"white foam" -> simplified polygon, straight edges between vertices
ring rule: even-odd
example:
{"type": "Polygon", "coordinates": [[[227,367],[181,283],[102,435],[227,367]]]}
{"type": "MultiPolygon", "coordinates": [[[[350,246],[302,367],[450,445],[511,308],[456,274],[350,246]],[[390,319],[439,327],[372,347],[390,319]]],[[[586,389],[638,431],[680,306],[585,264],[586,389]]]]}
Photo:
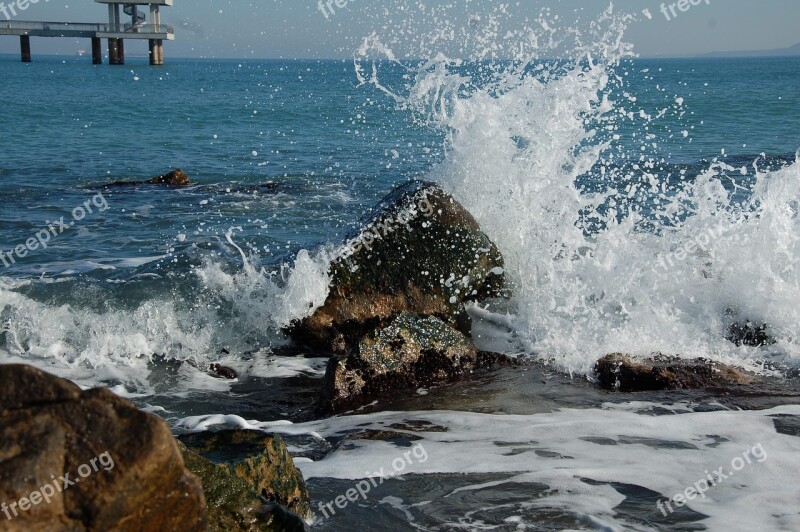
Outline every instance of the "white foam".
{"type": "MultiPolygon", "coordinates": [[[[181,420],[180,427],[203,431],[222,424],[292,435],[304,434],[333,439],[358,431],[385,430],[423,438],[413,444],[424,446],[428,460],[412,460],[401,474],[465,474],[492,473],[506,475],[494,484],[510,482],[546,484],[551,490],[527,503],[540,509],[555,508],[609,524],[612,529],[626,529],[625,520],[613,510],[626,498],[610,485],[617,482],[656,491],[664,500],[682,492],[721,467],[729,477],[706,491],[706,498],[695,498],[687,506],[709,517],[701,523],[712,529],[761,529],[784,530],[800,528],[800,517],[795,508],[800,497],[800,463],[795,459],[800,449],[800,439],[776,432],[773,415],[800,415],[800,406],[786,406],[764,411],[734,411],[690,412],[678,405],[675,414],[653,416],[653,409],[664,410],[664,405],[645,403],[606,405],[601,409],[569,409],[534,415],[497,415],[461,412],[390,412],[334,418],[299,424],[245,420],[235,416],[202,416],[181,420]],[[763,451],[749,452],[750,462],[742,467],[733,461],[760,445],[763,451]],[[403,423],[413,421],[417,429],[402,429],[403,423]],[[430,423],[429,431],[419,422],[430,423]],[[588,484],[584,478],[601,484],[588,484]]],[[[320,461],[299,460],[298,465],[306,478],[361,479],[382,468],[389,471],[392,461],[408,449],[389,442],[357,439],[357,444],[340,446],[320,461]]],[[[477,490],[486,485],[478,483],[458,490],[477,490]]]]}
{"type": "MultiPolygon", "coordinates": [[[[293,265],[274,273],[255,267],[251,258],[243,255],[243,267],[233,272],[219,261],[210,260],[194,271],[202,291],[201,305],[188,305],[179,298],[152,298],[131,309],[84,307],[77,305],[53,305],[22,294],[19,289],[33,282],[0,278],[0,309],[3,313],[6,339],[5,352],[0,352],[3,362],[14,360],[23,361],[77,382],[83,386],[94,386],[111,381],[120,381],[126,385],[119,393],[138,394],[151,392],[147,383],[148,367],[154,355],[193,363],[182,368],[179,392],[196,389],[225,391],[230,384],[208,376],[194,367],[204,367],[225,357],[218,354],[223,346],[235,354],[228,364],[238,369],[241,356],[255,345],[266,348],[286,342],[279,329],[315,310],[327,298],[329,258],[324,249],[313,254],[304,250],[299,252],[293,265]],[[228,315],[218,313],[221,307],[227,308],[228,315]]],[[[294,363],[298,373],[319,374],[319,362],[294,363]]],[[[281,377],[292,373],[291,365],[272,362],[281,377]]],[[[78,299],[86,299],[93,289],[85,288],[78,299]]],[[[268,366],[261,365],[259,375],[267,377],[268,366]]],[[[97,298],[107,297],[97,291],[97,298]]]]}

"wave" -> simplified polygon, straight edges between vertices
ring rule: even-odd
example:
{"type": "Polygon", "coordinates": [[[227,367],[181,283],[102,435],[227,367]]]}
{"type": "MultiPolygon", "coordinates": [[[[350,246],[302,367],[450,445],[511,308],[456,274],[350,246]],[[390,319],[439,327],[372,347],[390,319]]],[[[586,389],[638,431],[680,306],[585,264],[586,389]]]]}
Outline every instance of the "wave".
{"type": "Polygon", "coordinates": [[[685,101],[680,96],[655,109],[644,108],[628,85],[622,63],[632,56],[623,34],[632,17],[608,9],[583,32],[561,26],[548,12],[515,34],[498,31],[511,17],[502,6],[489,17],[474,20],[469,35],[490,35],[490,40],[470,41],[466,33],[435,31],[418,39],[422,50],[458,49],[470,59],[451,59],[438,50],[413,67],[398,60],[405,44],[397,32],[367,37],[355,57],[356,72],[362,84],[374,85],[420,122],[447,134],[446,157],[431,174],[472,212],[504,254],[514,291],[512,327],[523,350],[573,373],[588,374],[599,357],[617,350],[639,356],[659,352],[691,357],[701,356],[758,370],[766,364],[796,364],[800,359],[797,300],[800,293],[797,263],[800,162],[778,164],[761,156],[735,167],[720,156],[699,167],[670,165],[657,148],[665,136],[691,137],[672,126],[685,112],[685,101]],[[775,343],[768,348],[738,347],[724,337],[735,319],[764,324],[775,343]],[[388,62],[407,70],[404,84],[380,72],[388,62]],[[507,56],[501,60],[486,59],[499,52],[507,56]],[[567,48],[563,60],[549,60],[567,48]]]}

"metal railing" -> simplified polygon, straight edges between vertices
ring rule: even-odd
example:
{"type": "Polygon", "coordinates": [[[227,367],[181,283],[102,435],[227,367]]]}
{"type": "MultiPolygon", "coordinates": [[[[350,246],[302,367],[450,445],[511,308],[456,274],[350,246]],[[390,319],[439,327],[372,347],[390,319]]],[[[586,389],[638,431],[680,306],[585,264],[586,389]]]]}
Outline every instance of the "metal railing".
{"type": "Polygon", "coordinates": [[[161,24],[141,24],[133,25],[129,23],[124,25],[123,32],[140,33],[174,34],[174,30],[173,26],[161,24]]]}
{"type": "Polygon", "coordinates": [[[0,21],[0,30],[4,29],[22,31],[71,31],[86,32],[109,33],[130,33],[163,34],[174,34],[174,30],[173,26],[161,24],[160,25],[148,24],[135,25],[127,24],[123,25],[95,23],[50,22],[8,21],[0,21]]]}
{"type": "Polygon", "coordinates": [[[24,30],[33,31],[57,31],[62,30],[85,31],[105,31],[109,24],[81,23],[47,22],[11,21],[0,21],[0,29],[24,30]]]}

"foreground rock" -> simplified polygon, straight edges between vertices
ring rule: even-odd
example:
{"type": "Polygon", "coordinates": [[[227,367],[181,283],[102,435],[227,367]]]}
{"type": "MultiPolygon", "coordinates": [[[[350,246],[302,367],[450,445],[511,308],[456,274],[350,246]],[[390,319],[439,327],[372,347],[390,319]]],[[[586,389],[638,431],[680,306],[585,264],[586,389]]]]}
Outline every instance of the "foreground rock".
{"type": "Polygon", "coordinates": [[[235,531],[248,531],[302,532],[308,529],[301,517],[275,502],[270,502],[256,491],[259,485],[240,476],[227,465],[213,462],[181,444],[183,456],[188,468],[200,478],[203,486],[208,507],[209,530],[230,532],[235,531]]]}
{"type": "Polygon", "coordinates": [[[638,362],[622,354],[611,354],[598,361],[595,367],[595,372],[600,386],[605,389],[626,392],[691,389],[750,384],[754,377],[743,370],[723,364],[703,359],[684,360],[674,357],[658,356],[652,359],[638,362]]]}
{"type": "Polygon", "coordinates": [[[245,482],[249,489],[269,501],[274,502],[303,517],[307,517],[311,515],[310,498],[302,475],[295,465],[283,440],[279,436],[251,430],[227,430],[218,432],[208,432],[186,435],[179,438],[191,451],[211,460],[245,482]]]}
{"type": "Polygon", "coordinates": [[[358,236],[348,241],[342,254],[332,262],[330,272],[332,281],[327,301],[313,315],[292,326],[288,332],[298,341],[332,353],[347,354],[355,348],[360,340],[387,319],[406,312],[435,317],[464,331],[470,330],[463,304],[498,295],[504,284],[504,261],[497,248],[481,230],[474,218],[457,202],[440,188],[432,184],[413,182],[398,188],[381,203],[358,236]]]}
{"type": "Polygon", "coordinates": [[[126,186],[155,185],[162,185],[174,187],[181,187],[190,185],[192,183],[189,177],[180,169],[176,169],[163,175],[158,176],[146,181],[118,181],[105,185],[101,188],[123,187],[126,186]]]}
{"type": "Polygon", "coordinates": [[[450,325],[435,317],[403,313],[361,340],[353,355],[333,357],[328,365],[325,377],[321,409],[324,413],[337,412],[356,407],[374,398],[383,396],[392,390],[409,389],[454,381],[475,370],[503,360],[503,356],[479,352],[471,340],[450,325]]]}
{"type": "Polygon", "coordinates": [[[12,530],[172,530],[201,531],[207,528],[205,500],[199,480],[187,470],[177,444],[165,422],[157,417],[140,411],[131,403],[104,389],[84,391],[72,383],[28,366],[16,365],[0,365],[0,501],[5,502],[0,523],[12,530]]]}

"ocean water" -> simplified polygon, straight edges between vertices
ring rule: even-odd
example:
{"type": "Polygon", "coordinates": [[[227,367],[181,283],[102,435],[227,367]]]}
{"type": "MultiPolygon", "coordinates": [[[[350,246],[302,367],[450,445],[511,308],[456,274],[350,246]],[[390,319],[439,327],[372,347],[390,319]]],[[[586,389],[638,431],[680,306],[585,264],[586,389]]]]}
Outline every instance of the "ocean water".
{"type": "Polygon", "coordinates": [[[633,57],[623,38],[627,18],[609,14],[574,32],[551,20],[537,40],[491,30],[507,15],[501,10],[474,24],[487,26],[460,61],[436,49],[441,32],[403,32],[403,26],[368,36],[351,61],[211,61],[170,59],[166,66],[92,67],[83,58],[39,57],[31,65],[0,57],[3,103],[0,115],[0,261],[0,363],[28,362],[87,386],[106,386],[167,419],[177,432],[223,426],[241,426],[285,433],[310,484],[316,508],[413,449],[401,472],[330,518],[317,513],[317,527],[334,530],[376,526],[407,530],[694,529],[800,529],[796,387],[792,384],[800,365],[800,270],[800,59],[649,60],[633,57]],[[475,337],[481,346],[532,359],[543,369],[503,376],[506,390],[484,381],[444,390],[421,390],[413,401],[322,421],[302,420],[317,391],[326,361],[289,345],[280,328],[311,311],[327,297],[327,263],[345,237],[380,198],[409,178],[439,182],[471,211],[504,254],[514,297],[474,307],[475,337]],[[590,369],[602,355],[617,351],[642,356],[657,352],[725,361],[786,381],[785,399],[752,411],[707,395],[613,396],[592,390],[590,369]],[[655,503],[692,486],[722,465],[730,476],[675,512],[661,512],[655,503]],[[733,320],[765,323],[774,343],[765,347],[736,346],[724,337],[733,320]],[[102,188],[114,181],[148,179],[176,167],[182,167],[195,183],[181,190],[142,186],[102,188]],[[231,383],[205,373],[214,361],[234,367],[241,376],[231,383]],[[350,439],[355,432],[396,431],[393,441],[350,439]],[[747,465],[738,471],[734,459],[749,452],[747,465]],[[541,391],[558,380],[557,394],[541,391]]]}

